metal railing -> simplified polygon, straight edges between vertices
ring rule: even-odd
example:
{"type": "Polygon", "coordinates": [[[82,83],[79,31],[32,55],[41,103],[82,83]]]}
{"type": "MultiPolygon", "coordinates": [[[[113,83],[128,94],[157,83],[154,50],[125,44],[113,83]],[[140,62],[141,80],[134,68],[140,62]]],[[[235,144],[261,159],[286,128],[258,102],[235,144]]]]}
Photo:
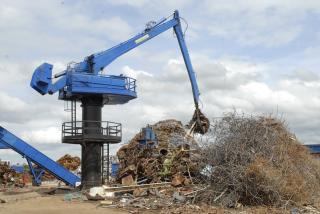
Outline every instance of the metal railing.
{"type": "Polygon", "coordinates": [[[69,137],[80,137],[84,138],[89,137],[101,138],[106,137],[122,137],[122,127],[120,123],[118,123],[107,121],[74,121],[72,122],[64,122],[62,125],[62,138],[69,137]]]}
{"type": "MultiPolygon", "coordinates": [[[[125,89],[134,92],[136,92],[136,79],[129,77],[121,75],[117,76],[118,75],[112,75],[104,74],[100,73],[99,76],[106,77],[110,79],[120,80],[119,79],[126,81],[125,82],[125,86],[124,84],[125,89]]],[[[70,67],[67,69],[73,72],[79,73],[83,75],[88,75],[92,76],[93,74],[88,73],[72,67],[70,67]]],[[[118,85],[112,85],[111,83],[110,87],[118,87],[118,85]]]]}
{"type": "Polygon", "coordinates": [[[125,77],[126,79],[125,78],[126,84],[126,89],[131,91],[136,92],[136,79],[131,78],[129,77],[125,77]]]}

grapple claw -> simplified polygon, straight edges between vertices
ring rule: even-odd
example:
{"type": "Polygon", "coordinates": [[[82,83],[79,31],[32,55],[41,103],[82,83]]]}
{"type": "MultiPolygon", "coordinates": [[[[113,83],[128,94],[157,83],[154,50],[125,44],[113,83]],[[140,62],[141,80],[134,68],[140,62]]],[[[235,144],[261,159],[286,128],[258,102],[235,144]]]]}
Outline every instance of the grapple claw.
{"type": "Polygon", "coordinates": [[[199,108],[196,108],[196,109],[191,120],[188,125],[189,128],[191,133],[196,133],[203,134],[207,133],[208,130],[210,125],[209,119],[201,112],[199,108]]]}

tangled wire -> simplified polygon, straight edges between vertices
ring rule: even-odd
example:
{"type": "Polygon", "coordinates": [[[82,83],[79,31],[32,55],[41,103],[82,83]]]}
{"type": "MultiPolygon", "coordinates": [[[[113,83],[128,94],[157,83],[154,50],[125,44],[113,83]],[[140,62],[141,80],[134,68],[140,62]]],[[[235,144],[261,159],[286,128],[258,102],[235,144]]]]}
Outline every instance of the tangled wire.
{"type": "Polygon", "coordinates": [[[282,120],[276,118],[260,116],[252,116],[240,115],[235,112],[227,115],[221,119],[214,121],[206,139],[202,143],[202,154],[199,162],[203,168],[201,176],[205,177],[204,181],[208,187],[205,190],[198,193],[196,200],[209,203],[221,203],[226,206],[232,207],[239,203],[246,205],[261,205],[284,206],[296,204],[311,203],[318,197],[320,188],[320,165],[319,161],[312,157],[304,146],[299,143],[294,134],[290,133],[282,120]]]}

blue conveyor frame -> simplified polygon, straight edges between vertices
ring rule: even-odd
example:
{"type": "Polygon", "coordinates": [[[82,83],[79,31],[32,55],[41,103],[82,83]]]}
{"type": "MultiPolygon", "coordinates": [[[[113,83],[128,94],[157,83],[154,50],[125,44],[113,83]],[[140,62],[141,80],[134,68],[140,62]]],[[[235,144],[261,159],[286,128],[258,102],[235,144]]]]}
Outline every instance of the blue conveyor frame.
{"type": "Polygon", "coordinates": [[[0,148],[9,148],[13,150],[23,156],[27,161],[34,178],[35,183],[39,185],[41,184],[41,177],[44,172],[44,170],[48,172],[54,176],[58,179],[64,182],[68,185],[75,187],[80,183],[80,178],[50,158],[45,155],[41,152],[30,145],[7,130],[0,125],[0,148]],[[33,168],[32,163],[36,164],[42,170],[35,169],[33,168]]]}

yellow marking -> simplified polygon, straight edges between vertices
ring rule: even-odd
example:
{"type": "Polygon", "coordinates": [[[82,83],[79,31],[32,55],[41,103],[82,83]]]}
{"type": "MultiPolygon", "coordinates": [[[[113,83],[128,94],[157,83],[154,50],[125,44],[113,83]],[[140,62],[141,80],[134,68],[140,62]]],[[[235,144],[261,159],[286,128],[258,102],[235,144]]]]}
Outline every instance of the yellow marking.
{"type": "Polygon", "coordinates": [[[149,35],[147,34],[142,37],[136,40],[135,41],[136,44],[140,43],[148,39],[149,37],[149,35]]]}

